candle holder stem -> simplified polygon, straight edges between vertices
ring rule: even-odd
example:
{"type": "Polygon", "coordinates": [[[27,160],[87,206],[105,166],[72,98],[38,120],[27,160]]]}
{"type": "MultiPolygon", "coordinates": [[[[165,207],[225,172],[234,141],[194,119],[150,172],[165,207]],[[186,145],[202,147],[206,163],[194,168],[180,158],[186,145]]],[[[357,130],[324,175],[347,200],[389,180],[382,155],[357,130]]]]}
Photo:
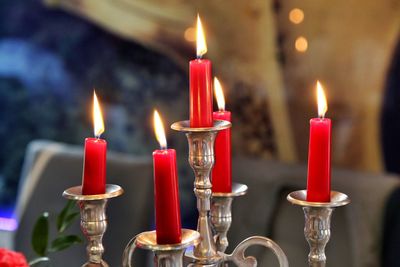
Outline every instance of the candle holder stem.
{"type": "Polygon", "coordinates": [[[87,248],[87,253],[89,258],[87,263],[82,266],[90,266],[94,264],[94,263],[100,266],[108,266],[108,264],[102,260],[102,256],[104,252],[104,248],[102,243],[102,239],[107,227],[106,215],[105,212],[107,203],[107,199],[103,199],[99,200],[95,200],[77,201],[80,208],[81,218],[81,228],[86,236],[88,241],[87,248]]]}
{"type": "Polygon", "coordinates": [[[232,221],[232,203],[234,198],[245,195],[247,192],[248,188],[245,184],[233,183],[232,186],[232,191],[228,193],[213,193],[211,203],[211,210],[210,214],[212,226],[215,233],[215,239],[218,252],[225,252],[229,244],[227,235],[231,225],[232,221]]]}
{"type": "Polygon", "coordinates": [[[334,191],[331,192],[331,202],[311,202],[307,201],[307,190],[301,190],[290,193],[287,198],[290,203],[301,206],[305,215],[305,221],[304,234],[310,248],[310,252],[308,256],[309,267],[325,267],[327,259],[325,253],[325,248],[330,238],[331,234],[330,227],[331,229],[331,218],[333,210],[337,207],[344,206],[350,203],[348,196],[342,193],[334,191]]]}
{"type": "Polygon", "coordinates": [[[102,243],[102,239],[107,227],[106,207],[109,198],[117,197],[123,193],[123,189],[116,185],[106,185],[106,190],[105,194],[93,195],[82,195],[82,187],[78,186],[70,188],[64,191],[63,195],[65,198],[77,201],[80,208],[81,222],[81,229],[88,241],[87,249],[88,261],[81,267],[87,267],[102,266],[106,267],[110,266],[101,258],[104,252],[104,248],[102,243]]]}
{"type": "Polygon", "coordinates": [[[215,121],[213,127],[203,128],[190,128],[190,121],[183,121],[172,124],[171,128],[178,131],[185,132],[188,140],[189,148],[189,155],[188,160],[190,165],[194,172],[195,177],[194,190],[197,200],[197,207],[199,215],[197,229],[201,236],[201,240],[195,247],[192,255],[186,254],[194,260],[193,266],[217,266],[221,260],[221,257],[218,253],[215,241],[213,236],[209,214],[211,207],[212,185],[210,179],[210,175],[214,162],[214,142],[218,131],[231,127],[231,123],[226,121],[215,121]]]}

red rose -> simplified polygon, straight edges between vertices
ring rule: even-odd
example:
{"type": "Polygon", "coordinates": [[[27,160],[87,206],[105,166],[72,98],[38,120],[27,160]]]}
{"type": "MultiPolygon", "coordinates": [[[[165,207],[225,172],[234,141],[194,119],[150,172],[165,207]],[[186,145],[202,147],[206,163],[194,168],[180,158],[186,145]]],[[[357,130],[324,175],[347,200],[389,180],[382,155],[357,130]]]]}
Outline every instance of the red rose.
{"type": "Polygon", "coordinates": [[[4,248],[0,248],[0,267],[29,267],[25,257],[22,253],[12,251],[4,248]]]}

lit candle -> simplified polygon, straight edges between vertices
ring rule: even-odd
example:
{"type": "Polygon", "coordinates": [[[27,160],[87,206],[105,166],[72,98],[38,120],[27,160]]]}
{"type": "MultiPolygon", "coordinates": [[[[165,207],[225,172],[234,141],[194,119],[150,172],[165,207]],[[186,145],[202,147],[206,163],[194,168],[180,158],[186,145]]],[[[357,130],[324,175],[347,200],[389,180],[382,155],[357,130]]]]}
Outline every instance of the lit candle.
{"type": "Polygon", "coordinates": [[[167,144],[163,125],[160,117],[157,111],[154,111],[154,125],[156,137],[162,149],[153,151],[154,188],[155,204],[156,234],[158,244],[175,244],[181,242],[181,222],[179,200],[179,194],[177,174],[176,153],[175,149],[167,149],[167,144]]]}
{"type": "Polygon", "coordinates": [[[318,111],[319,118],[314,118],[310,120],[310,131],[309,148],[308,167],[307,190],[307,200],[314,202],[329,202],[330,200],[331,175],[330,160],[331,132],[331,120],[324,117],[327,110],[327,101],[322,87],[319,81],[317,81],[317,89],[318,111]]]}
{"type": "Polygon", "coordinates": [[[197,59],[190,61],[189,66],[190,96],[190,127],[213,127],[213,122],[212,113],[213,105],[212,86],[211,82],[212,76],[212,72],[211,61],[206,59],[202,59],[202,56],[208,51],[200,18],[198,15],[197,20],[197,59]]]}
{"type": "Polygon", "coordinates": [[[104,124],[100,107],[96,94],[94,92],[93,107],[93,111],[94,133],[95,138],[85,138],[84,159],[83,173],[82,184],[82,192],[84,195],[105,194],[106,174],[106,159],[107,143],[104,139],[100,139],[100,135],[104,132],[104,124]]]}
{"type": "MultiPolygon", "coordinates": [[[[217,192],[230,193],[232,189],[231,168],[231,129],[229,128],[218,132],[215,142],[215,161],[214,166],[212,172],[212,191],[217,192]]],[[[231,121],[231,112],[225,110],[225,101],[223,91],[220,83],[216,77],[214,79],[214,91],[217,101],[219,111],[213,112],[213,120],[222,120],[231,121]]]]}

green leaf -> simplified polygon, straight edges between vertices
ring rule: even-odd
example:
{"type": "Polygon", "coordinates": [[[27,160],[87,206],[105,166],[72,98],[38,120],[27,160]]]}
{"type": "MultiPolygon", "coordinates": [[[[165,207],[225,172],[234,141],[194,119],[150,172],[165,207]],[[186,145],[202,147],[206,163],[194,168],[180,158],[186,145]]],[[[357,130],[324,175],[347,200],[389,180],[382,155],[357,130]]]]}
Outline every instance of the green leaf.
{"type": "Polygon", "coordinates": [[[70,235],[66,236],[61,236],[57,238],[54,240],[53,241],[51,245],[50,251],[54,252],[63,250],[75,244],[82,243],[82,239],[78,236],[74,235],[70,235]]]}
{"type": "Polygon", "coordinates": [[[36,258],[34,259],[29,262],[29,266],[33,266],[37,264],[39,264],[45,262],[50,262],[50,259],[47,257],[38,257],[40,258],[36,258]]]}
{"type": "Polygon", "coordinates": [[[77,212],[73,212],[75,213],[68,214],[65,218],[59,230],[59,233],[63,233],[74,221],[79,215],[81,213],[77,212]]]}
{"type": "Polygon", "coordinates": [[[49,214],[45,211],[38,219],[35,224],[34,227],[32,235],[32,246],[35,252],[40,256],[46,256],[48,242],[49,230],[49,222],[48,218],[49,214]]]}
{"type": "Polygon", "coordinates": [[[65,226],[66,220],[66,219],[73,210],[75,206],[75,201],[71,200],[69,200],[66,205],[57,217],[57,229],[59,233],[61,233],[68,228],[69,224],[68,223],[71,223],[73,219],[66,223],[68,224],[66,225],[65,226]]]}

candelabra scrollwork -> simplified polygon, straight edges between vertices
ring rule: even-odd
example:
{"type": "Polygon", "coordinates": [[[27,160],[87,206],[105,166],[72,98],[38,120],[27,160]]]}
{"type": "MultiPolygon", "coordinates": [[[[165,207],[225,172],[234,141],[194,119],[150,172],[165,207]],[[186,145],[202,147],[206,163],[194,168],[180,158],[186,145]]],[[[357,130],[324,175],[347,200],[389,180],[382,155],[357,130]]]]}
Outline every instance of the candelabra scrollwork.
{"type": "Polygon", "coordinates": [[[257,267],[257,261],[255,257],[251,256],[245,256],[245,252],[249,247],[254,245],[263,246],[266,248],[271,249],[276,256],[281,267],[287,267],[289,266],[287,258],[285,254],[281,248],[273,241],[265,237],[259,236],[254,236],[248,238],[243,241],[234,249],[233,253],[228,255],[224,255],[223,261],[226,262],[230,261],[241,267],[257,267]]]}
{"type": "Polygon", "coordinates": [[[306,200],[307,194],[307,190],[299,190],[289,194],[287,198],[289,202],[302,207],[305,215],[305,220],[304,235],[310,247],[310,252],[308,256],[309,267],[324,267],[326,264],[325,248],[330,238],[331,233],[330,228],[332,212],[337,207],[344,206],[350,203],[350,200],[348,196],[342,193],[334,191],[331,192],[331,202],[310,202],[306,200]]]}
{"type": "Polygon", "coordinates": [[[81,222],[81,229],[88,241],[87,250],[88,258],[88,262],[83,265],[83,267],[92,267],[96,266],[101,267],[108,267],[109,266],[102,258],[104,251],[102,240],[104,234],[107,228],[106,208],[108,199],[119,196],[123,193],[123,189],[120,186],[108,184],[106,187],[106,191],[104,194],[92,195],[83,195],[81,186],[72,187],[64,191],[63,195],[65,198],[77,201],[80,208],[81,222]]]}

